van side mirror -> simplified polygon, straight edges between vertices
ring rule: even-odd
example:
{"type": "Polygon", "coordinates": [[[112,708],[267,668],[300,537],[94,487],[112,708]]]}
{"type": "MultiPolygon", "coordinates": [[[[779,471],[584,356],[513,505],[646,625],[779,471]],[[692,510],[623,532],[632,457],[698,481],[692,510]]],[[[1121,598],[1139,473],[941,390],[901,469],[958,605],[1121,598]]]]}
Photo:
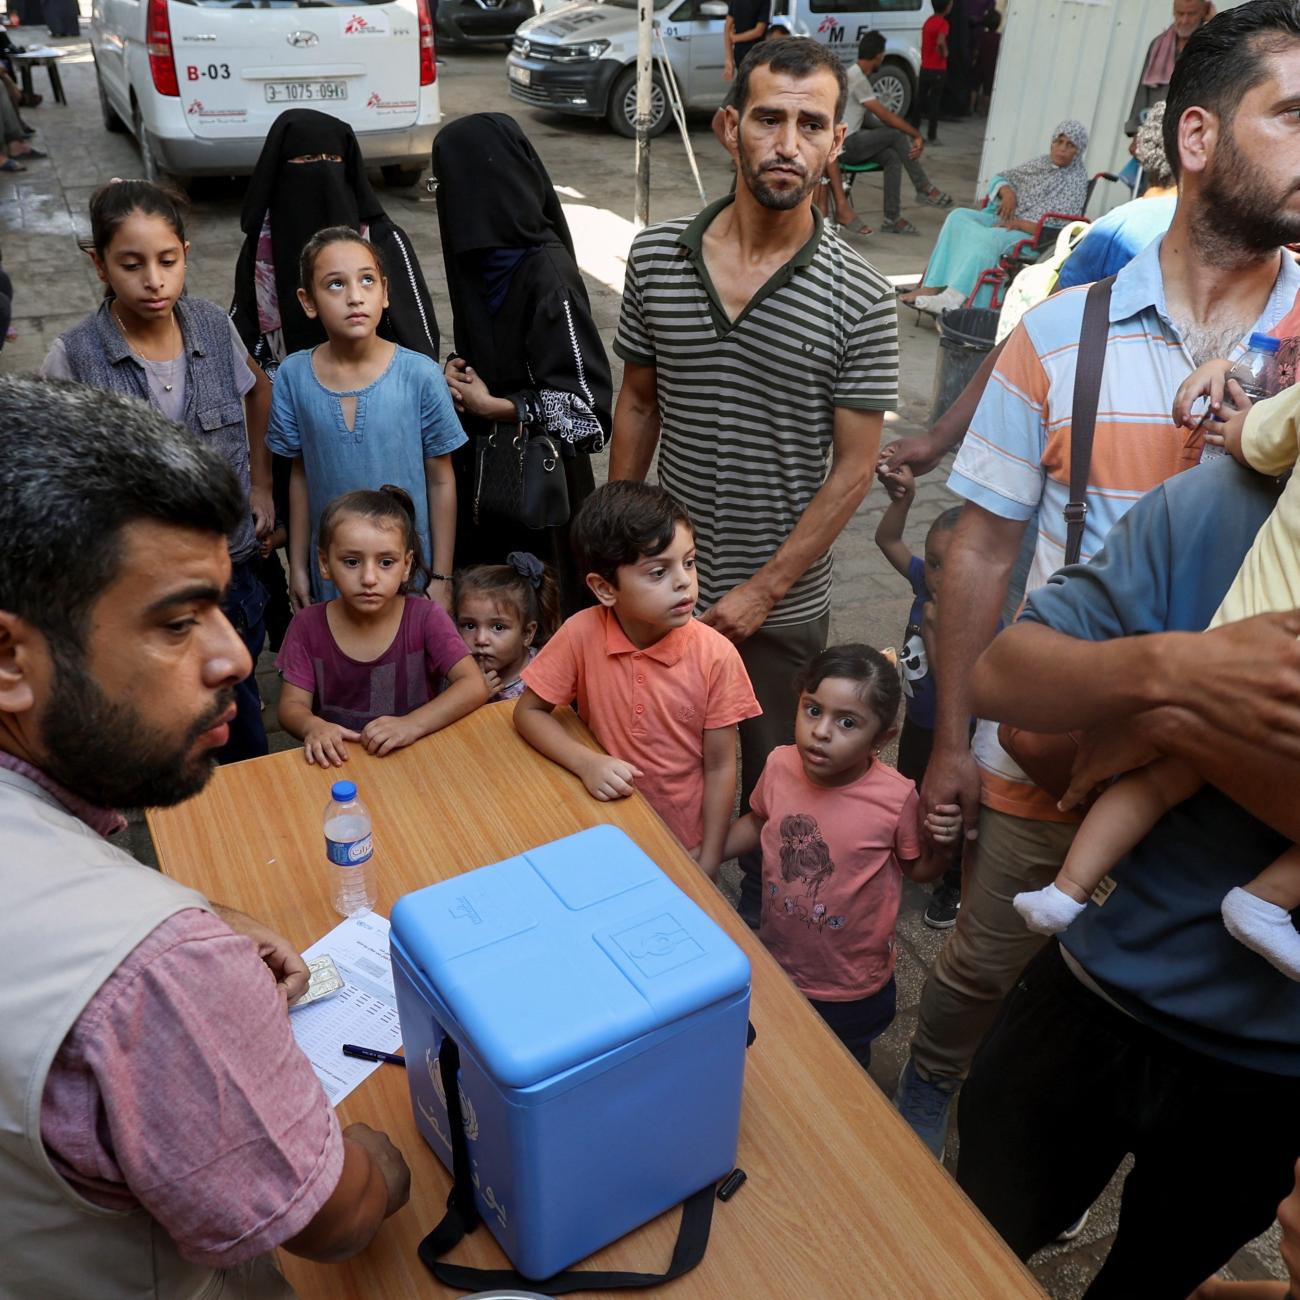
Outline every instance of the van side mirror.
{"type": "Polygon", "coordinates": [[[728,7],[724,0],[702,0],[697,11],[700,17],[709,19],[726,18],[728,14],[728,7]]]}

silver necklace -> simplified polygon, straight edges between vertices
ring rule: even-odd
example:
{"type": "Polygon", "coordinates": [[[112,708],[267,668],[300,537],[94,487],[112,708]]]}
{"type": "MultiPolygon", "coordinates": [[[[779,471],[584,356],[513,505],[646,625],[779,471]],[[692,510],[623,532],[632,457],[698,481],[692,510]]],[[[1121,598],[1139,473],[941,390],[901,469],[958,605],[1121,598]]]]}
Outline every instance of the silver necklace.
{"type": "MultiPolygon", "coordinates": [[[[148,360],[134,344],[126,327],[120,316],[115,309],[109,309],[131,351],[142,361],[148,360]]],[[[165,383],[163,387],[165,392],[170,393],[175,385],[171,383],[165,383]]],[[[179,327],[173,314],[170,319],[179,334],[179,327]]]]}

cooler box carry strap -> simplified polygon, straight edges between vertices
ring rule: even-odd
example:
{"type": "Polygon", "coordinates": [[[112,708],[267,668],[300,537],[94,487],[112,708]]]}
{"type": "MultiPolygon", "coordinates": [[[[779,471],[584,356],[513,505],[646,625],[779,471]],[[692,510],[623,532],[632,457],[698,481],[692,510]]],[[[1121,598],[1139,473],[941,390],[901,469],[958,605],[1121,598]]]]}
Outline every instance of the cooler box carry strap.
{"type": "Polygon", "coordinates": [[[422,1240],[418,1248],[420,1259],[440,1283],[468,1291],[514,1287],[552,1296],[578,1291],[644,1288],[669,1282],[693,1269],[704,1257],[710,1233],[715,1187],[712,1183],[685,1199],[678,1238],[668,1270],[659,1274],[565,1270],[541,1281],[526,1278],[512,1269],[482,1269],[439,1262],[442,1256],[454,1248],[481,1221],[474,1204],[468,1147],[464,1131],[458,1075],[460,1051],[450,1036],[445,1036],[439,1051],[439,1069],[446,1101],[453,1153],[453,1182],[444,1219],[422,1240]]]}
{"type": "Polygon", "coordinates": [[[1109,321],[1108,309],[1115,275],[1090,285],[1085,302],[1078,350],[1076,356],[1076,372],[1072,400],[1069,499],[1064,511],[1067,529],[1065,553],[1065,565],[1076,564],[1080,557],[1087,509],[1087,490],[1102,376],[1105,360],[1109,321]]]}

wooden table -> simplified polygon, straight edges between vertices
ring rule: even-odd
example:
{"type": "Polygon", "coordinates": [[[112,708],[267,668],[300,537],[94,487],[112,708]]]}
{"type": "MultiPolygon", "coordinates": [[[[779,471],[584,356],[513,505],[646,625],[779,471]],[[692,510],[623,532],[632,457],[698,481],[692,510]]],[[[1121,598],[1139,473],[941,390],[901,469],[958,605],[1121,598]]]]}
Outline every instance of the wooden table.
{"type": "MultiPolygon", "coordinates": [[[[577,780],[530,749],[513,731],[510,704],[487,706],[442,733],[380,760],[355,748],[343,774],[355,781],[374,818],[380,910],[386,915],[399,895],[604,821],[621,827],[744,948],[754,966],[751,1016],[758,1038],[748,1054],[738,1162],[749,1178],[731,1202],[717,1205],[707,1257],[695,1271],[671,1285],[671,1295],[685,1297],[865,1297],[1000,1300],[1042,1296],[1040,1289],[791,984],[715,887],[700,873],[641,796],[607,805],[590,798],[577,780]]],[[[338,923],[329,902],[320,824],[337,773],[308,766],[297,750],[222,768],[201,795],[177,808],[150,814],[149,822],[164,871],[216,900],[247,910],[305,948],[338,923]]],[[[281,1253],[281,1266],[305,1300],[450,1295],[420,1265],[415,1246],[443,1214],[450,1178],[415,1129],[403,1071],[383,1066],[338,1107],[342,1123],[362,1120],[389,1133],[412,1165],[412,1199],[361,1256],[343,1265],[316,1265],[281,1253]]],[[[594,1255],[584,1266],[657,1272],[666,1266],[681,1217],[674,1210],[594,1255]]],[[[484,1227],[453,1252],[457,1262],[501,1268],[505,1258],[484,1227]]],[[[560,711],[577,734],[583,732],[576,716],[560,711]]]]}

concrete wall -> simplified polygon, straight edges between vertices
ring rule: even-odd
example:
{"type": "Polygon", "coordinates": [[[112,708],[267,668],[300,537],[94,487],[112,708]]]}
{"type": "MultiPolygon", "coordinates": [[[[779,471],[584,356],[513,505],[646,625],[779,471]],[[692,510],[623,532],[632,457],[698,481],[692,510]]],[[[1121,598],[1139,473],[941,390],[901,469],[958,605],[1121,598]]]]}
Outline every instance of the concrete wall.
{"type": "MultiPolygon", "coordinates": [[[[979,174],[979,195],[990,177],[1002,169],[1046,152],[1053,127],[1062,119],[1077,118],[1088,128],[1090,137],[1086,160],[1089,175],[1101,171],[1117,172],[1128,159],[1128,140],[1122,131],[1150,40],[1171,22],[1172,0],[1007,0],[1001,52],[979,174]]],[[[1089,211],[1094,217],[1126,197],[1120,186],[1102,183],[1089,211]]],[[[1218,10],[1234,7],[1243,0],[1218,0],[1218,10]]]]}

